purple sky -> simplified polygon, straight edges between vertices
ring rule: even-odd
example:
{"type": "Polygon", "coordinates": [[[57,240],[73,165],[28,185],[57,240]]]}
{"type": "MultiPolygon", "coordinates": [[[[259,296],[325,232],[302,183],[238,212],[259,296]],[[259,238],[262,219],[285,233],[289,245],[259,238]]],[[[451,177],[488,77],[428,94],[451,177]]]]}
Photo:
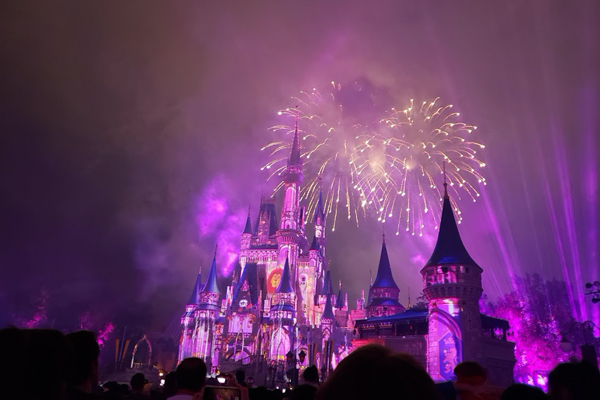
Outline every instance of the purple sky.
{"type": "MultiPolygon", "coordinates": [[[[91,308],[111,316],[118,309],[117,319],[164,325],[180,313],[201,262],[207,272],[216,241],[222,249],[242,230],[249,201],[255,212],[262,191],[268,193],[274,186],[259,169],[265,160],[259,150],[271,137],[267,130],[276,120],[276,110],[288,106],[298,91],[363,77],[388,91],[395,101],[441,97],[443,103],[454,103],[465,121],[478,126],[477,135],[484,142],[487,184],[480,202],[461,204],[464,221],[460,227],[467,249],[484,270],[484,289],[492,298],[511,288],[510,273],[538,272],[549,278],[567,279],[573,289],[573,303],[581,302],[584,282],[600,279],[598,256],[598,157],[600,82],[600,3],[594,0],[564,1],[350,1],[344,2],[157,2],[153,1],[36,3],[13,2],[0,5],[0,167],[1,201],[0,301],[2,309],[21,312],[42,288],[49,292],[48,306],[58,322],[91,308]]],[[[352,302],[378,263],[381,226],[367,220],[359,229],[347,224],[329,235],[329,255],[335,280],[344,279],[352,302]]],[[[419,270],[432,251],[433,242],[400,234],[387,239],[391,262],[404,304],[409,286],[414,298],[422,286],[419,270]]],[[[598,318],[599,307],[593,307],[576,307],[576,318],[598,318]]],[[[219,255],[220,266],[226,264],[226,248],[219,255]]]]}

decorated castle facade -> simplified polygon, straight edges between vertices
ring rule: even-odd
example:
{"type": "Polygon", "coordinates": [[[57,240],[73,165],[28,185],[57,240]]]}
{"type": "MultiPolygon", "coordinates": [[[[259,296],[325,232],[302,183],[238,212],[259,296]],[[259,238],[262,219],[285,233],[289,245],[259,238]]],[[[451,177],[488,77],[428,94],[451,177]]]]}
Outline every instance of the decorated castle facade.
{"type": "Polygon", "coordinates": [[[347,294],[342,292],[341,284],[335,295],[326,257],[326,216],[323,199],[320,195],[309,229],[307,225],[309,217],[300,203],[300,190],[303,178],[302,160],[297,126],[287,164],[282,176],[284,195],[279,222],[273,200],[261,200],[258,218],[253,226],[249,214],[241,236],[238,271],[223,292],[217,281],[217,268],[214,258],[204,285],[199,274],[181,320],[182,330],[178,360],[192,356],[203,358],[213,371],[230,363],[255,366],[257,372],[264,367],[274,377],[292,369],[317,365],[324,375],[355,347],[368,343],[377,342],[416,357],[436,381],[451,379],[454,365],[463,360],[478,361],[489,369],[497,383],[509,383],[512,378],[514,344],[507,340],[508,322],[479,314],[479,302],[482,292],[481,278],[482,270],[469,255],[461,240],[448,195],[445,190],[439,235],[433,254],[421,271],[426,305],[420,308],[410,307],[406,309],[399,301],[399,289],[393,277],[384,236],[376,278],[370,286],[367,301],[362,294],[354,311],[348,308],[347,294]]]}

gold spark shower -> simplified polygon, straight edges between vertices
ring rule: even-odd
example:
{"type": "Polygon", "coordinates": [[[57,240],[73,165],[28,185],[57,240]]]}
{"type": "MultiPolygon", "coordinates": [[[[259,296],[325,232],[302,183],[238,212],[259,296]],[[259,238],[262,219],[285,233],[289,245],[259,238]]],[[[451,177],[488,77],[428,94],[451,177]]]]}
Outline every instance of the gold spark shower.
{"type": "MultiPolygon", "coordinates": [[[[436,225],[441,211],[441,190],[443,163],[446,163],[446,176],[453,200],[459,200],[465,195],[473,200],[479,195],[477,185],[486,181],[479,171],[485,164],[477,158],[477,150],[485,146],[466,138],[477,128],[458,121],[459,114],[452,111],[452,105],[442,106],[436,105],[438,99],[415,106],[411,100],[409,107],[401,111],[381,105],[381,93],[362,81],[345,88],[333,81],[330,93],[324,94],[315,89],[292,98],[296,106],[280,110],[277,114],[287,117],[285,123],[273,126],[270,130],[285,134],[280,140],[267,144],[262,150],[270,150],[271,160],[260,169],[271,171],[270,178],[279,176],[286,166],[296,117],[298,117],[305,178],[301,194],[308,204],[308,213],[312,215],[322,188],[332,230],[336,227],[339,218],[346,218],[359,224],[361,218],[370,215],[385,223],[393,222],[397,233],[407,231],[414,235],[422,235],[427,219],[430,226],[436,225]]],[[[455,212],[460,222],[460,210],[454,201],[455,212]]],[[[281,188],[281,184],[274,189],[275,193],[281,188]]]]}
{"type": "Polygon", "coordinates": [[[426,221],[436,226],[441,208],[443,173],[445,164],[446,178],[455,214],[459,224],[463,220],[457,202],[464,198],[474,201],[479,197],[478,185],[487,183],[480,171],[486,165],[478,157],[477,151],[484,148],[483,144],[474,141],[470,138],[478,127],[459,121],[459,112],[453,112],[453,105],[439,105],[437,98],[432,101],[424,101],[417,106],[411,98],[409,107],[400,111],[393,109],[392,117],[386,121],[394,135],[383,141],[386,149],[386,184],[373,199],[378,211],[378,221],[394,220],[397,234],[402,230],[422,236],[426,221]]]}

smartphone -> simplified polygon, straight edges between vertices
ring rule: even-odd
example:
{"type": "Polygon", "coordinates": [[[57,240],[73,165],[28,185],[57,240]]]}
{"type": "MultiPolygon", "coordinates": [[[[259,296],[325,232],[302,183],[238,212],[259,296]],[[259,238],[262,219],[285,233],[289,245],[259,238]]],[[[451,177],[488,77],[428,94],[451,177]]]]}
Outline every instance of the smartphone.
{"type": "Polygon", "coordinates": [[[239,387],[219,386],[205,386],[204,391],[203,400],[241,400],[241,395],[239,387]]]}

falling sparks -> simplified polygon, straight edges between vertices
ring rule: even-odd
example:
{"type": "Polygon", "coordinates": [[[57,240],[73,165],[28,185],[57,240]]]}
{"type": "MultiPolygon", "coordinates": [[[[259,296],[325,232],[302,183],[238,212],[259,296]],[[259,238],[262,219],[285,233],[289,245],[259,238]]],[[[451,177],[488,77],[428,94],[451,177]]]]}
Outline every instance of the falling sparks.
{"type": "MultiPolygon", "coordinates": [[[[309,214],[313,211],[318,199],[319,190],[323,190],[327,213],[332,215],[332,230],[340,217],[352,220],[358,225],[361,218],[367,215],[375,216],[379,222],[395,223],[397,235],[402,230],[422,237],[425,225],[435,226],[441,211],[443,172],[445,163],[448,188],[452,195],[453,208],[460,224],[461,216],[456,201],[466,196],[474,201],[479,195],[478,186],[487,183],[480,171],[486,165],[477,157],[477,151],[485,146],[470,139],[477,127],[458,121],[459,113],[453,112],[452,105],[437,106],[438,99],[415,106],[412,99],[408,108],[400,111],[393,108],[376,113],[369,112],[356,116],[348,110],[348,104],[339,99],[343,93],[341,85],[332,82],[332,89],[325,95],[315,89],[293,98],[298,106],[279,110],[278,115],[288,117],[286,122],[272,127],[271,131],[284,133],[285,137],[262,148],[269,151],[271,158],[262,168],[270,173],[269,178],[278,177],[285,168],[297,116],[304,168],[305,181],[301,195],[308,203],[309,214]]],[[[363,102],[360,106],[376,111],[373,102],[363,102]]],[[[281,188],[280,183],[274,191],[281,188]]]]}
{"type": "Polygon", "coordinates": [[[437,97],[434,101],[424,101],[418,105],[411,99],[408,109],[400,110],[393,110],[393,115],[386,122],[394,135],[384,141],[386,146],[387,168],[391,188],[382,191],[378,197],[383,198],[379,206],[382,210],[380,217],[386,215],[396,215],[398,232],[403,228],[415,235],[422,236],[426,222],[433,226],[439,218],[443,193],[444,169],[445,163],[445,177],[453,204],[453,208],[459,224],[462,219],[461,212],[456,201],[466,197],[475,202],[479,194],[478,185],[487,183],[480,171],[486,165],[477,156],[477,150],[485,148],[483,144],[471,140],[470,136],[476,131],[477,127],[457,120],[460,114],[452,111],[453,105],[439,106],[437,97]]]}

